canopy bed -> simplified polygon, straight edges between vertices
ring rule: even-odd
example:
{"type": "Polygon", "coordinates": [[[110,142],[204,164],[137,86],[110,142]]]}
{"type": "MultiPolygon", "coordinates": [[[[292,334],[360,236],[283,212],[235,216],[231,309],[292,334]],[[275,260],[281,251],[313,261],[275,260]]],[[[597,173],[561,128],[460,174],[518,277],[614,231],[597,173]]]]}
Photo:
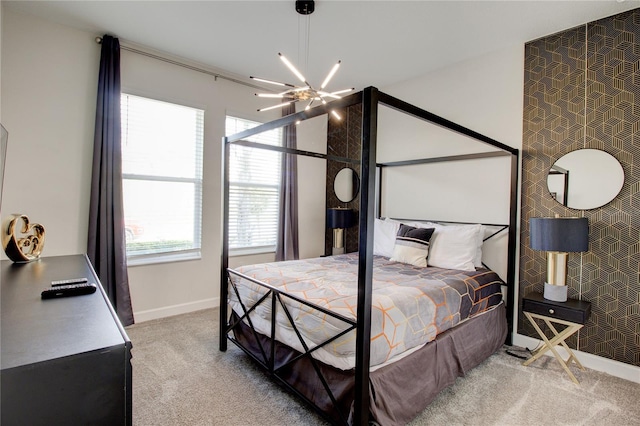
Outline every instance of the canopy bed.
{"type": "Polygon", "coordinates": [[[358,163],[360,172],[357,252],[324,257],[228,268],[228,242],[229,152],[232,144],[355,164],[353,159],[247,141],[250,136],[328,113],[329,107],[323,105],[278,119],[224,139],[224,221],[221,281],[220,350],[225,352],[228,340],[237,345],[279,382],[310,404],[333,424],[405,424],[426,407],[440,391],[495,352],[506,341],[510,344],[514,303],[516,200],[518,150],[369,87],[363,91],[332,102],[331,109],[361,104],[362,114],[361,151],[358,163]],[[451,161],[473,161],[502,156],[509,162],[509,224],[434,223],[423,220],[381,219],[383,173],[390,168],[421,165],[451,161]],[[492,151],[380,163],[376,162],[379,104],[492,147],[492,151]],[[467,234],[478,251],[485,240],[507,233],[506,276],[502,279],[482,263],[474,251],[472,263],[450,264],[444,250],[445,235],[454,232],[458,235],[467,234]],[[443,255],[442,262],[425,263],[429,251],[443,255]]]}

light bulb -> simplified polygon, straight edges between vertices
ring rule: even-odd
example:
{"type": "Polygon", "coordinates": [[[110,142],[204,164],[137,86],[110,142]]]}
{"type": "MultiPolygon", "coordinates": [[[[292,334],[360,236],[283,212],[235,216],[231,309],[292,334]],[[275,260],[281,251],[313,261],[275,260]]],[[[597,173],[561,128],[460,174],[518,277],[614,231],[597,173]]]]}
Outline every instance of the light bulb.
{"type": "Polygon", "coordinates": [[[355,90],[355,88],[348,88],[350,89],[345,89],[337,91],[331,92],[332,95],[337,95],[349,92],[355,90]]]}
{"type": "Polygon", "coordinates": [[[256,111],[263,112],[261,111],[266,111],[277,108],[285,106],[295,101],[292,100],[287,102],[286,102],[276,105],[259,109],[256,111]]]}
{"type": "Polygon", "coordinates": [[[256,81],[281,86],[287,86],[292,87],[294,86],[284,83],[282,83],[270,80],[260,78],[252,76],[250,76],[250,78],[256,81]]]}
{"type": "Polygon", "coordinates": [[[281,94],[277,94],[263,93],[256,93],[255,95],[259,97],[266,98],[281,98],[285,95],[281,94]]]}
{"type": "Polygon", "coordinates": [[[341,63],[341,61],[338,61],[332,68],[322,84],[320,88],[320,89],[324,89],[327,85],[338,69],[341,63]]]}
{"type": "Polygon", "coordinates": [[[280,53],[279,54],[279,55],[281,59],[285,64],[292,72],[298,79],[304,83],[306,83],[306,79],[286,57],[280,53]]]}

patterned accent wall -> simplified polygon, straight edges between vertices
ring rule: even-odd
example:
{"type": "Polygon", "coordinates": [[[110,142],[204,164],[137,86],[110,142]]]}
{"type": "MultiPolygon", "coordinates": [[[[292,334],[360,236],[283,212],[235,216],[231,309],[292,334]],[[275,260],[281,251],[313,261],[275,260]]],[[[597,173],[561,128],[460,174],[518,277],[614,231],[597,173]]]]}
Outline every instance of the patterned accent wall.
{"type": "MultiPolygon", "coordinates": [[[[326,185],[326,208],[350,208],[354,210],[356,222],[358,217],[359,205],[359,190],[355,199],[347,203],[341,202],[336,196],[333,190],[333,183],[336,175],[343,167],[349,167],[355,170],[360,177],[360,162],[362,118],[362,106],[358,104],[337,111],[341,116],[342,120],[336,120],[333,116],[329,116],[328,131],[327,154],[357,160],[358,164],[349,164],[331,160],[327,160],[326,185]]],[[[358,251],[358,227],[354,226],[346,230],[346,253],[358,251]]],[[[330,228],[325,235],[325,254],[331,254],[333,238],[333,232],[330,228]]]]}
{"type": "MultiPolygon", "coordinates": [[[[640,367],[640,8],[530,42],[525,47],[524,113],[520,285],[520,297],[532,292],[542,292],[546,273],[546,254],[529,249],[529,221],[530,217],[583,216],[590,220],[589,251],[583,254],[573,253],[569,255],[568,275],[569,297],[592,302],[592,313],[590,319],[578,335],[569,339],[570,346],[586,352],[640,367]],[[600,208],[582,211],[568,208],[553,200],[546,186],[547,172],[555,161],[566,153],[579,148],[595,148],[611,153],[622,165],[626,178],[620,194],[610,203],[600,208]]],[[[518,333],[537,337],[520,309],[518,333]]]]}

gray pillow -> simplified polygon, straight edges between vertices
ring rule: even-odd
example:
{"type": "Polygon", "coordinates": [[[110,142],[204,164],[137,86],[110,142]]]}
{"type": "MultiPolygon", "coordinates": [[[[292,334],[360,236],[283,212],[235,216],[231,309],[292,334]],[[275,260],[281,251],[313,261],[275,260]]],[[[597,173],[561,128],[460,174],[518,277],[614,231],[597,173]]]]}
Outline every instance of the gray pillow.
{"type": "Polygon", "coordinates": [[[401,224],[397,234],[393,254],[390,260],[415,265],[413,266],[427,267],[427,258],[429,251],[429,242],[434,232],[434,228],[417,228],[401,224]]]}

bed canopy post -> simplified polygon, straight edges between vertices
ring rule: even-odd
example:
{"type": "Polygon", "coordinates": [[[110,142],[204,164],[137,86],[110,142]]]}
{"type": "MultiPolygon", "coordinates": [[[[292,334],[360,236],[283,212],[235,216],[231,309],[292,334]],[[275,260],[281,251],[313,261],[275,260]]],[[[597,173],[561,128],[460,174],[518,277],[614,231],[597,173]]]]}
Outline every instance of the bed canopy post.
{"type": "Polygon", "coordinates": [[[508,243],[507,278],[507,301],[506,308],[507,314],[508,332],[505,344],[512,346],[514,325],[513,327],[515,304],[515,292],[516,284],[515,280],[516,272],[516,262],[517,216],[518,168],[519,170],[519,150],[513,150],[511,157],[511,170],[509,227],[508,243]]]}
{"type": "Polygon", "coordinates": [[[362,106],[362,133],[361,172],[363,184],[361,188],[360,199],[358,289],[356,347],[355,382],[355,395],[353,425],[367,425],[369,420],[369,381],[372,287],[373,265],[373,242],[374,218],[376,207],[375,186],[378,101],[378,89],[369,86],[363,91],[362,106]]]}
{"type": "Polygon", "coordinates": [[[220,330],[219,337],[219,347],[220,351],[226,351],[228,342],[227,337],[228,301],[228,275],[227,271],[228,265],[228,251],[229,247],[228,236],[229,214],[229,162],[230,146],[227,137],[223,137],[222,142],[223,156],[222,154],[223,168],[222,166],[223,174],[222,178],[223,184],[223,213],[222,246],[221,261],[220,298],[220,321],[219,326],[220,330]]]}

